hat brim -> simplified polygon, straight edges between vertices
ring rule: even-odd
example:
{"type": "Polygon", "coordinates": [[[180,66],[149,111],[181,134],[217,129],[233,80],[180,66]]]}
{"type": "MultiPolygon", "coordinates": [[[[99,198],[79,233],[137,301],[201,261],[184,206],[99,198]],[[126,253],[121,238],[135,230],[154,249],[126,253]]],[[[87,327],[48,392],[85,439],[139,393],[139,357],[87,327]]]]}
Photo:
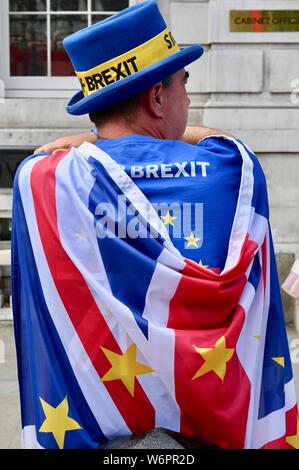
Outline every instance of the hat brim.
{"type": "Polygon", "coordinates": [[[203,54],[204,50],[200,45],[193,45],[182,49],[163,60],[143,69],[138,72],[123,79],[113,83],[108,86],[97,91],[88,96],[84,96],[82,91],[77,92],[69,101],[66,108],[68,113],[74,115],[82,115],[102,109],[127,99],[149,88],[155,84],[173,74],[199,58],[203,54]]]}

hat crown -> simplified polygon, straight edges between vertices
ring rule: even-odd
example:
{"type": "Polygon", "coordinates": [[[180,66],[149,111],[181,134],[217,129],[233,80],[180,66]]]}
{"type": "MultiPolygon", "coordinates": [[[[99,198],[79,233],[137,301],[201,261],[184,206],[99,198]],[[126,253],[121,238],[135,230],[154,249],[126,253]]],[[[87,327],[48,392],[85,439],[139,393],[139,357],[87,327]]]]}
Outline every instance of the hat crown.
{"type": "Polygon", "coordinates": [[[72,62],[74,68],[77,72],[89,70],[101,63],[104,63],[137,47],[148,41],[160,33],[166,28],[166,24],[155,1],[151,0],[131,6],[108,18],[102,21],[73,34],[65,38],[63,44],[72,62]]]}
{"type": "Polygon", "coordinates": [[[98,23],[83,29],[65,38],[64,43],[65,48],[71,60],[82,89],[70,99],[66,110],[71,114],[84,114],[108,107],[138,94],[175,73],[201,56],[204,49],[199,45],[193,45],[181,49],[166,24],[160,12],[155,0],[148,0],[127,8],[112,16],[98,23]]]}

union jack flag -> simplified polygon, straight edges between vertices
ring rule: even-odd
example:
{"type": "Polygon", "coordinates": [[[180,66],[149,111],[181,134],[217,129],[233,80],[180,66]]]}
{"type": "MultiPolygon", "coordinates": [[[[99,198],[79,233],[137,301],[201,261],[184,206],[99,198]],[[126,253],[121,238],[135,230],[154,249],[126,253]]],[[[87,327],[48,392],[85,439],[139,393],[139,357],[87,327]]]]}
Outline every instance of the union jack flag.
{"type": "Polygon", "coordinates": [[[151,204],[129,176],[107,153],[89,144],[50,157],[45,155],[29,157],[20,167],[16,176],[14,190],[12,258],[13,304],[23,427],[23,447],[28,448],[96,448],[106,441],[159,427],[183,433],[224,448],[299,448],[299,424],[294,384],[268,218],[260,208],[267,199],[264,176],[254,172],[250,150],[239,141],[227,139],[241,157],[242,169],[238,200],[224,269],[218,272],[183,257],[175,247],[166,228],[151,204]],[[101,202],[115,205],[119,195],[135,207],[138,220],[150,236],[140,238],[97,236],[97,205],[101,202]]]}

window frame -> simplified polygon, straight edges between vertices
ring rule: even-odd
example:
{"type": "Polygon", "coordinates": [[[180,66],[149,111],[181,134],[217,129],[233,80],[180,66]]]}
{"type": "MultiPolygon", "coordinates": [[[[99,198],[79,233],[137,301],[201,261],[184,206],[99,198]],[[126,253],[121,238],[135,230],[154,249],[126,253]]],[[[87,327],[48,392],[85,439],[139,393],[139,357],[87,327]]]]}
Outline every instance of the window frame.
{"type": "MultiPolygon", "coordinates": [[[[4,83],[6,97],[13,97],[17,98],[28,97],[51,97],[64,98],[70,96],[70,91],[80,90],[80,85],[77,77],[57,76],[10,76],[10,48],[9,25],[9,0],[1,0],[0,5],[0,48],[1,52],[0,57],[0,77],[4,83]]],[[[43,15],[69,14],[88,15],[88,24],[90,24],[92,15],[91,10],[91,0],[87,0],[87,11],[73,12],[49,12],[49,8],[44,12],[36,12],[36,14],[43,15]]],[[[50,26],[49,21],[47,21],[47,37],[49,42],[50,26]]],[[[134,5],[141,0],[129,0],[129,6],[134,5]]],[[[96,11],[94,14],[109,14],[109,12],[96,11]]],[[[47,49],[48,62],[49,61],[51,52],[48,46],[47,49]]],[[[27,14],[23,12],[13,12],[17,15],[27,14]]],[[[46,0],[49,7],[50,0],[46,0]]]]}

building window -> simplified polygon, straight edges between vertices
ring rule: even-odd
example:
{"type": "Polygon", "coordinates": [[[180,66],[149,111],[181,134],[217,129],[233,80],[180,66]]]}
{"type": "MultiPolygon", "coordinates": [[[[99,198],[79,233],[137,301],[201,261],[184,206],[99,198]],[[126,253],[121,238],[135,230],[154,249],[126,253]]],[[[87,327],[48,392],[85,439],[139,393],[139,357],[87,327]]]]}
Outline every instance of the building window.
{"type": "Polygon", "coordinates": [[[9,73],[10,77],[67,77],[74,76],[74,71],[62,44],[63,39],[70,34],[96,22],[100,21],[129,6],[129,0],[9,0],[9,73]]]}

